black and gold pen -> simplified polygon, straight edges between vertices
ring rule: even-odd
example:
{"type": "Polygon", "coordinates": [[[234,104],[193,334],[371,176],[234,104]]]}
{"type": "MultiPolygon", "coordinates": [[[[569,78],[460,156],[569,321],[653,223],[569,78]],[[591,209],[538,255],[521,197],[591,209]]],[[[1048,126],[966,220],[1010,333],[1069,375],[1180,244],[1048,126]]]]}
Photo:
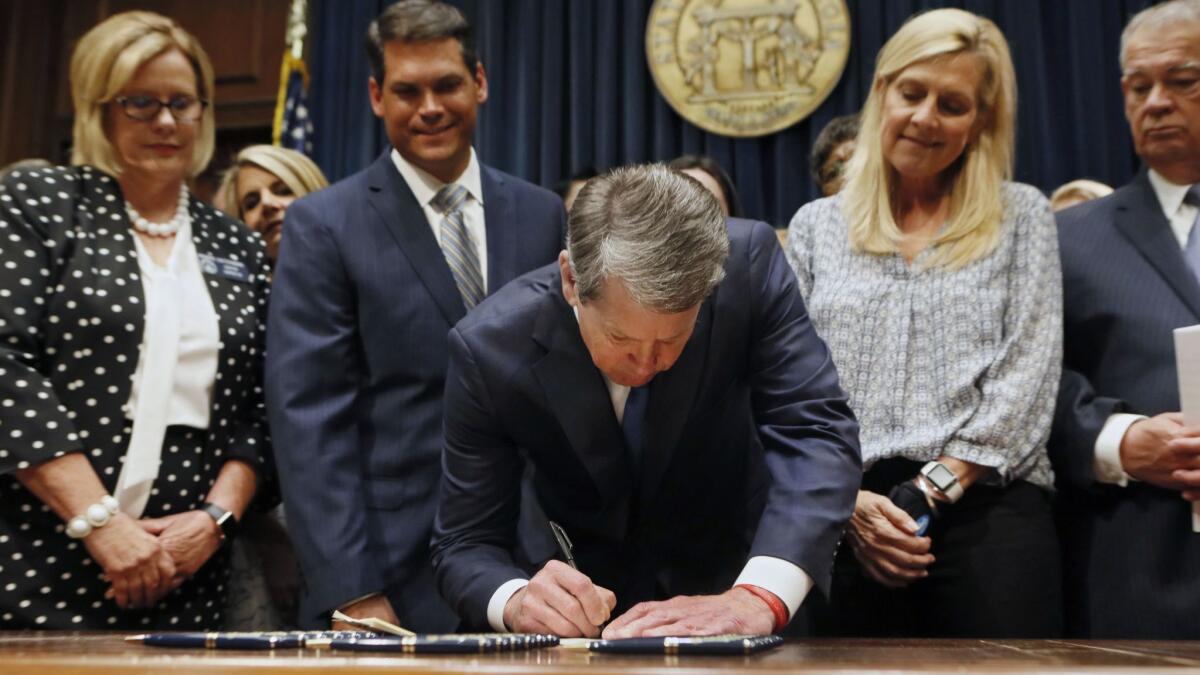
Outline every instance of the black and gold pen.
{"type": "Polygon", "coordinates": [[[566,562],[574,569],[579,569],[573,556],[573,546],[564,529],[557,523],[551,520],[549,525],[566,562]]]}

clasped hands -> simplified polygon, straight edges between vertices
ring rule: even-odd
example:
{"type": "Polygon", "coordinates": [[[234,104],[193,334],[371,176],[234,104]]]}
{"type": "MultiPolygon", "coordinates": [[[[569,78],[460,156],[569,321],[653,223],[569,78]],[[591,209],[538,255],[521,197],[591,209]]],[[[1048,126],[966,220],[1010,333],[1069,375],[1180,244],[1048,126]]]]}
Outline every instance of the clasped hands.
{"type": "Polygon", "coordinates": [[[528,585],[513,594],[504,608],[504,623],[515,632],[553,634],[563,637],[602,637],[606,639],[645,637],[733,634],[770,634],[774,627],[774,616],[767,603],[745,590],[735,588],[719,595],[703,596],[680,596],[664,601],[639,603],[608,624],[618,599],[613,592],[595,584],[584,574],[559,561],[550,561],[530,581],[528,585]]]}
{"type": "Polygon", "coordinates": [[[193,575],[221,546],[221,532],[214,520],[203,511],[193,510],[159,518],[135,520],[124,513],[117,513],[105,527],[98,528],[82,540],[92,557],[101,566],[111,585],[105,595],[115,600],[122,609],[151,607],[193,575]]]}

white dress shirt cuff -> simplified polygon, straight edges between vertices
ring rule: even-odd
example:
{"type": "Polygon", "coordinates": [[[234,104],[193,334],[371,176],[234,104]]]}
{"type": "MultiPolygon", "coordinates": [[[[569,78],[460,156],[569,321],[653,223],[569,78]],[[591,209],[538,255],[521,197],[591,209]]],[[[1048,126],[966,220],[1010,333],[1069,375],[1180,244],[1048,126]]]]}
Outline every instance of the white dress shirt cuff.
{"type": "Polygon", "coordinates": [[[794,617],[804,599],[813,586],[812,578],[801,568],[790,562],[779,558],[767,556],[756,556],[749,559],[734,585],[749,584],[768,590],[782,600],[788,609],[790,619],[794,617]]]}
{"type": "Polygon", "coordinates": [[[529,580],[517,578],[507,581],[496,590],[488,603],[487,612],[487,620],[494,631],[502,633],[511,632],[504,622],[504,610],[508,602],[516,592],[528,585],[529,580]]]}
{"type": "Polygon", "coordinates": [[[351,606],[357,603],[367,599],[382,595],[382,592],[372,592],[360,596],[341,604],[336,608],[338,611],[342,611],[351,606]]]}
{"type": "Polygon", "coordinates": [[[1122,440],[1128,429],[1134,423],[1147,417],[1141,415],[1118,413],[1109,416],[1095,442],[1094,449],[1094,472],[1098,482],[1118,485],[1124,488],[1131,478],[1124,470],[1120,458],[1120,448],[1122,440]]]}

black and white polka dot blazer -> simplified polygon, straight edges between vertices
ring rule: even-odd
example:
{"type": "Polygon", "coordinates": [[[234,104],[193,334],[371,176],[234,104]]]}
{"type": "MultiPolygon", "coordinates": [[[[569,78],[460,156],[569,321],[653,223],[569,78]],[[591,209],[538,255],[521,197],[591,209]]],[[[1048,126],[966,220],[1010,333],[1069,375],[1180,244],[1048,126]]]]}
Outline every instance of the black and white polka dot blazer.
{"type": "MultiPolygon", "coordinates": [[[[114,488],[129,440],[125,411],[142,341],[145,305],[134,240],[118,183],[99,169],[83,166],[13,172],[0,186],[0,472],[5,474],[75,451],[85,452],[109,491],[114,488]]],[[[244,459],[261,468],[270,454],[261,383],[268,286],[265,252],[261,239],[239,223],[193,197],[190,204],[194,245],[204,264],[204,277],[219,320],[221,343],[206,446],[218,457],[244,459]]]]}

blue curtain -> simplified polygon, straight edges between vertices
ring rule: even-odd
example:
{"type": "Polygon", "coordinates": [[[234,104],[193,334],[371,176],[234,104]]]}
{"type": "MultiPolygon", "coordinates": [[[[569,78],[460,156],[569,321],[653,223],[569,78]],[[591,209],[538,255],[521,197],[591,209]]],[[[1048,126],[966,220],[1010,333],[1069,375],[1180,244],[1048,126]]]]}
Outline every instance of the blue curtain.
{"type": "MultiPolygon", "coordinates": [[[[850,57],[840,83],[811,117],[777,134],[755,139],[732,139],[705,132],[681,119],[657,92],[645,63],[644,36],[651,0],[450,0],[467,14],[476,29],[480,55],[489,79],[489,100],[481,110],[475,145],[483,162],[547,187],[587,165],[602,169],[626,163],[668,159],[684,153],[711,154],[732,174],[747,215],[782,227],[800,206],[819,195],[807,172],[808,151],[820,130],[831,117],[857,111],[865,100],[878,49],[908,16],[925,9],[954,5],[993,19],[1005,33],[1012,48],[1019,85],[1017,179],[1048,191],[1071,179],[1088,176],[1116,186],[1127,181],[1138,168],[1123,113],[1119,83],[1118,53],[1120,33],[1128,17],[1154,0],[847,0],[852,26],[850,57]]],[[[390,3],[386,0],[325,0],[316,8],[311,58],[313,116],[317,132],[315,158],[332,179],[341,178],[367,165],[388,144],[382,128],[369,109],[363,38],[368,22],[390,3]]]]}

